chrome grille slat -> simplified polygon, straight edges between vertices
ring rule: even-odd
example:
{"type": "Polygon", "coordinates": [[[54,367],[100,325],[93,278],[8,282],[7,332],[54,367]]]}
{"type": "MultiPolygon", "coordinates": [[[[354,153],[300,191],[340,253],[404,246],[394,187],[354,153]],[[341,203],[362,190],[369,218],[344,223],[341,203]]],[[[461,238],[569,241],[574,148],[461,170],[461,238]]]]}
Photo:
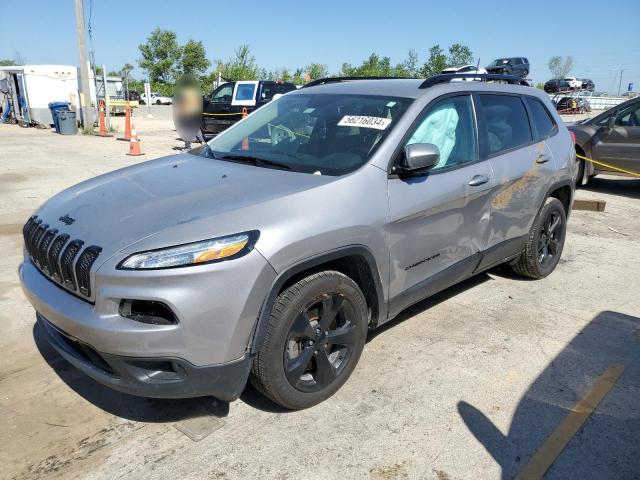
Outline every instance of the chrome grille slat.
{"type": "Polygon", "coordinates": [[[83,297],[90,298],[92,293],[90,272],[92,267],[102,250],[99,246],[92,245],[83,249],[84,241],[77,239],[71,240],[69,235],[65,233],[58,234],[58,229],[51,228],[34,214],[25,224],[23,228],[23,234],[26,250],[33,263],[43,274],[59,284],[83,297]]]}

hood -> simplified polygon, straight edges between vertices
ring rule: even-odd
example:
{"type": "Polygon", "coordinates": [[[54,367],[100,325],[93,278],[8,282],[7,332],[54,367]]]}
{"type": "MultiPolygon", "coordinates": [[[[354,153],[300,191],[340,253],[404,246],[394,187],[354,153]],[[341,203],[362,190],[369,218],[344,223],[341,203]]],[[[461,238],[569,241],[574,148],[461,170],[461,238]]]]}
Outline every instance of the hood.
{"type": "Polygon", "coordinates": [[[498,66],[486,67],[487,72],[502,72],[506,67],[506,65],[502,66],[498,66]]]}
{"type": "Polygon", "coordinates": [[[244,209],[273,199],[328,183],[338,177],[322,176],[271,169],[208,158],[185,153],[135,165],[97,177],[74,186],[52,197],[36,213],[46,224],[88,244],[102,247],[104,260],[130,245],[159,232],[170,229],[175,233],[177,225],[184,234],[183,243],[235,232],[226,232],[224,224],[218,225],[206,221],[225,213],[231,214],[236,210],[244,209]],[[204,232],[196,228],[188,228],[188,224],[200,225],[208,224],[209,228],[204,232]]]}

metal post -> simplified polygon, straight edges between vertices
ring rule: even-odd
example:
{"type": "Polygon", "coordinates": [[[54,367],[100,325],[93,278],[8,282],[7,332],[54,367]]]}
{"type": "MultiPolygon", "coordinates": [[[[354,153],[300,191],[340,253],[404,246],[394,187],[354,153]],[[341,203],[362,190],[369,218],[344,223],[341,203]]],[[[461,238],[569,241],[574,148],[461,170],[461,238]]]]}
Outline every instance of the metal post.
{"type": "Polygon", "coordinates": [[[82,125],[86,128],[93,128],[93,111],[91,105],[91,100],[89,76],[89,72],[85,39],[84,21],[83,4],[83,0],[75,0],[76,27],[79,52],[80,86],[79,97],[81,112],[82,125]]]}
{"type": "Polygon", "coordinates": [[[110,108],[109,97],[107,89],[107,78],[106,67],[103,63],[102,67],[103,71],[103,85],[104,97],[105,109],[106,127],[108,131],[110,128],[110,108]]]}
{"type": "Polygon", "coordinates": [[[618,97],[620,96],[621,84],[623,72],[627,69],[625,68],[626,69],[621,69],[620,73],[619,86],[617,95],[618,97]]]}

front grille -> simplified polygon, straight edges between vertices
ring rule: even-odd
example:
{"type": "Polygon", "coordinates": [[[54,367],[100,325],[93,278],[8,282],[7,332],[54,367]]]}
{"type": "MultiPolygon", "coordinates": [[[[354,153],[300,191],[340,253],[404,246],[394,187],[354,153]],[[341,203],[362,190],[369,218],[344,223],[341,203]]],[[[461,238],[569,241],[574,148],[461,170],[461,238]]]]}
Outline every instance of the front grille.
{"type": "Polygon", "coordinates": [[[42,273],[57,283],[74,292],[79,292],[81,296],[91,297],[90,271],[92,266],[98,257],[102,249],[94,245],[88,246],[83,251],[84,241],[77,239],[70,240],[70,236],[65,233],[58,233],[57,229],[51,228],[36,216],[32,216],[23,227],[23,235],[26,249],[34,265],[38,267],[42,273]]]}
{"type": "Polygon", "coordinates": [[[86,296],[91,296],[90,277],[90,269],[101,251],[101,247],[91,246],[86,248],[80,256],[76,264],[76,278],[78,283],[78,287],[81,293],[86,296]]]}

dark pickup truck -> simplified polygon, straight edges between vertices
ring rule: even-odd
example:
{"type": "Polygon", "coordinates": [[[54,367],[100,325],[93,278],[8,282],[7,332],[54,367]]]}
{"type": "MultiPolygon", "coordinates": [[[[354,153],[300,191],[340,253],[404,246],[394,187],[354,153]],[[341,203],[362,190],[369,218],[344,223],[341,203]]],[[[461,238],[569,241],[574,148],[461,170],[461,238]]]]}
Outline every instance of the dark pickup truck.
{"type": "Polygon", "coordinates": [[[201,126],[202,132],[205,137],[210,137],[216,135],[241,119],[244,107],[250,113],[270,101],[278,94],[283,94],[296,89],[294,83],[262,80],[257,81],[244,81],[228,82],[220,85],[210,95],[203,98],[203,112],[201,126]]]}

